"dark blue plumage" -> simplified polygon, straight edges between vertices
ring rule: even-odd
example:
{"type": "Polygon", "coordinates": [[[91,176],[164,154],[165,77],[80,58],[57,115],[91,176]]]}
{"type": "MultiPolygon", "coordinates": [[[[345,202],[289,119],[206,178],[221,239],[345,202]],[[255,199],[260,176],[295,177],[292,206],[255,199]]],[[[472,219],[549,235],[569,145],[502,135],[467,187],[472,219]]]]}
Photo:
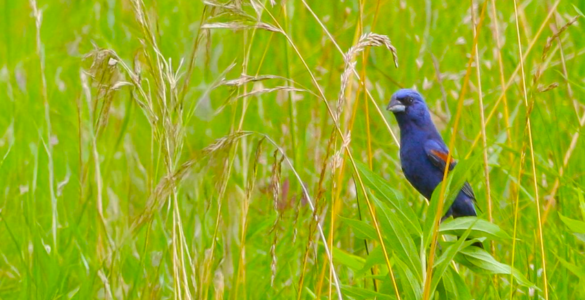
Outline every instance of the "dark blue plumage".
{"type": "MultiPolygon", "coordinates": [[[[424,197],[430,200],[433,191],[442,180],[449,151],[432,120],[425,101],[419,93],[410,89],[400,89],[392,97],[387,109],[393,112],[400,128],[400,156],[402,168],[406,178],[424,197]]],[[[452,205],[444,217],[477,216],[474,204],[475,197],[469,184],[465,183],[452,205]]],[[[456,162],[452,159],[449,164],[449,171],[455,166],[456,162]]]]}

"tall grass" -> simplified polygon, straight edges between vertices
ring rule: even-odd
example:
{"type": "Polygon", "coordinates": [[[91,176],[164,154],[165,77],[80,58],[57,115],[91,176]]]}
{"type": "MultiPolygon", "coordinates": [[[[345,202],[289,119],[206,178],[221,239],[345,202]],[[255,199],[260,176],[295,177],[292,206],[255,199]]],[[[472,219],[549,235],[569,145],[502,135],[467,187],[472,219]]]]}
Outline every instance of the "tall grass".
{"type": "Polygon", "coordinates": [[[0,188],[0,299],[292,299],[584,299],[585,250],[584,142],[580,134],[585,121],[584,90],[582,4],[563,1],[484,2],[472,1],[463,3],[364,1],[164,1],[134,0],[89,2],[44,0],[0,1],[0,188]],[[383,110],[393,92],[400,87],[417,88],[425,97],[436,123],[459,163],[427,202],[408,183],[400,171],[398,129],[392,116],[383,110]],[[481,216],[438,222],[457,190],[467,179],[475,189],[481,216]],[[470,245],[478,241],[490,246],[484,250],[470,245]]]}

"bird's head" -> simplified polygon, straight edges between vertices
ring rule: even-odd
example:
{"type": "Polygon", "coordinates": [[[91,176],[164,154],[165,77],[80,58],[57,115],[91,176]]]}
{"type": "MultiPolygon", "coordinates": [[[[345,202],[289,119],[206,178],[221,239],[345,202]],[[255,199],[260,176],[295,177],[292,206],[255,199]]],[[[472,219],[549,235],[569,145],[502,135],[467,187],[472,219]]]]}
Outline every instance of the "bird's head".
{"type": "Polygon", "coordinates": [[[391,100],[386,109],[396,114],[408,114],[410,110],[414,110],[420,107],[426,109],[426,105],[424,100],[420,94],[416,91],[411,89],[400,89],[392,95],[391,100]]]}
{"type": "Polygon", "coordinates": [[[425,125],[426,122],[431,120],[427,106],[422,96],[417,91],[410,89],[400,89],[392,95],[391,100],[386,109],[393,112],[400,126],[402,124],[414,122],[420,125],[425,125]]]}

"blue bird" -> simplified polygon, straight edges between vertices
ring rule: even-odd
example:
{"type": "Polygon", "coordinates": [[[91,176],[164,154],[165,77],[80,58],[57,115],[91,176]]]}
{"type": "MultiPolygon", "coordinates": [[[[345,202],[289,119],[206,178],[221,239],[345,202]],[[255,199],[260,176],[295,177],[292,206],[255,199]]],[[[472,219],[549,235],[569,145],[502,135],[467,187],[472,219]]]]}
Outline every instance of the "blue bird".
{"type": "MultiPolygon", "coordinates": [[[[414,188],[426,198],[430,200],[432,193],[442,180],[446,165],[451,171],[457,163],[452,159],[447,163],[449,151],[433,122],[426,104],[422,96],[416,91],[409,89],[399,89],[392,97],[387,109],[394,114],[400,129],[400,157],[403,173],[414,188]]],[[[473,216],[477,215],[474,204],[475,196],[470,185],[466,182],[456,197],[452,205],[443,218],[454,217],[473,216]]]]}

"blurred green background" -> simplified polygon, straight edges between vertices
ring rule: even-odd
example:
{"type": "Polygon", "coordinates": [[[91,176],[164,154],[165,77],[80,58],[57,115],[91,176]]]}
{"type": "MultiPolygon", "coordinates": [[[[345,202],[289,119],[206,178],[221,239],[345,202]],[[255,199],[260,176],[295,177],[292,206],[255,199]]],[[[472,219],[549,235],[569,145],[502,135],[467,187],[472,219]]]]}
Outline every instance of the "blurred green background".
{"type": "MultiPolygon", "coordinates": [[[[579,134],[585,122],[585,81],[582,3],[527,0],[517,3],[517,14],[512,1],[467,2],[407,1],[232,1],[133,1],[1,0],[0,7],[0,299],[326,299],[462,298],[487,299],[585,299],[585,212],[584,189],[585,141],[579,134]],[[487,231],[506,233],[485,242],[487,259],[475,264],[462,247],[443,275],[435,280],[439,287],[429,295],[424,294],[429,244],[425,234],[392,232],[411,222],[386,203],[402,203],[414,212],[416,228],[435,213],[403,177],[398,156],[398,128],[393,117],[384,109],[392,94],[401,87],[417,88],[424,96],[446,142],[455,137],[454,158],[469,162],[465,175],[476,193],[481,218],[498,226],[487,231]],[[392,51],[380,46],[346,57],[357,64],[342,87],[345,53],[370,31],[388,37],[397,52],[399,68],[395,68],[392,51]],[[367,178],[383,178],[391,194],[373,190],[367,178]],[[521,284],[509,274],[516,272],[535,285],[521,284]],[[380,228],[387,244],[383,251],[374,228],[380,228]],[[371,211],[392,216],[375,223],[371,211]],[[334,270],[330,266],[325,243],[332,251],[334,270]],[[413,271],[405,260],[412,259],[419,268],[413,271]],[[529,115],[533,143],[526,132],[529,115]],[[336,291],[335,275],[339,279],[342,296],[336,291]],[[388,252],[392,275],[382,253],[388,252]],[[358,173],[348,153],[363,170],[358,173]],[[395,241],[415,247],[404,250],[395,241]],[[479,33],[474,51],[474,26],[479,33]]],[[[437,257],[459,246],[452,237],[441,238],[437,257]]]]}

